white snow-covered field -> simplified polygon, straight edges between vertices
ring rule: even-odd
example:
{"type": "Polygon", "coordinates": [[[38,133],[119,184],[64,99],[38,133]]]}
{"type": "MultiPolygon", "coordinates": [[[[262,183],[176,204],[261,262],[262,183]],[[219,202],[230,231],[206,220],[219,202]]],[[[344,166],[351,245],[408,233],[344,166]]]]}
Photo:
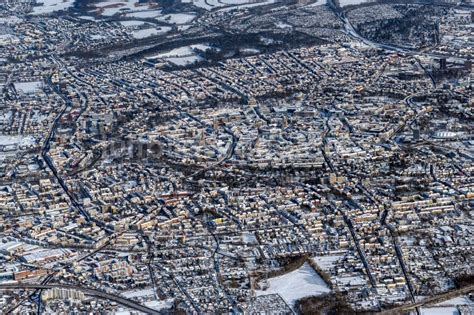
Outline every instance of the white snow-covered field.
{"type": "Polygon", "coordinates": [[[195,6],[208,10],[219,8],[224,8],[228,9],[237,8],[242,8],[261,5],[272,3],[275,1],[273,0],[263,0],[259,2],[254,2],[250,0],[188,0],[183,2],[191,3],[195,6]]]}
{"type": "Polygon", "coordinates": [[[195,55],[193,49],[205,50],[209,48],[210,48],[210,46],[202,44],[194,44],[196,45],[192,45],[176,48],[171,50],[167,52],[152,56],[149,57],[149,59],[165,58],[174,57],[182,57],[195,55]]]}
{"type": "Polygon", "coordinates": [[[203,60],[203,58],[199,56],[194,55],[192,56],[174,57],[166,58],[166,60],[178,66],[183,66],[192,64],[197,62],[203,60]]]}
{"type": "Polygon", "coordinates": [[[261,51],[259,49],[251,48],[241,48],[239,49],[241,53],[246,54],[259,54],[261,51]]]}
{"type": "Polygon", "coordinates": [[[434,305],[437,306],[447,306],[460,305],[464,305],[473,304],[474,302],[470,300],[467,296],[459,296],[461,297],[456,297],[452,299],[436,304],[434,305]]]}
{"type": "Polygon", "coordinates": [[[192,64],[199,61],[203,60],[203,58],[199,56],[195,53],[194,49],[202,50],[204,51],[211,47],[204,44],[196,44],[194,45],[186,46],[177,48],[164,53],[148,57],[146,59],[163,59],[176,65],[181,66],[192,64]]]}
{"type": "Polygon", "coordinates": [[[463,296],[459,297],[456,297],[452,299],[439,303],[429,307],[422,308],[422,315],[458,315],[460,314],[456,306],[473,304],[474,302],[470,300],[467,296],[463,296]]]}
{"type": "Polygon", "coordinates": [[[248,232],[246,232],[242,234],[242,238],[244,243],[251,244],[258,244],[258,242],[254,233],[248,232]]]}
{"type": "Polygon", "coordinates": [[[367,283],[367,281],[359,275],[357,275],[353,276],[338,277],[335,279],[336,283],[337,283],[341,285],[346,285],[350,286],[359,285],[366,285],[367,283]]]}
{"type": "Polygon", "coordinates": [[[257,295],[279,294],[291,307],[299,299],[309,296],[315,296],[324,294],[330,292],[330,289],[324,281],[311,267],[308,263],[306,263],[298,269],[292,272],[273,278],[268,279],[269,287],[265,290],[256,290],[257,295]]]}
{"type": "Polygon", "coordinates": [[[18,42],[18,37],[12,34],[0,34],[0,46],[7,45],[17,42],[18,42]]]}
{"type": "Polygon", "coordinates": [[[144,297],[153,296],[154,294],[154,290],[151,288],[147,289],[137,290],[132,290],[121,293],[125,297],[130,299],[131,298],[144,297]]]}
{"type": "Polygon", "coordinates": [[[20,23],[24,20],[16,16],[8,16],[6,17],[0,17],[0,24],[13,25],[19,24],[20,23]]]}
{"type": "Polygon", "coordinates": [[[149,11],[153,12],[154,16],[158,16],[161,11],[159,10],[154,10],[152,5],[151,7],[148,3],[141,4],[138,0],[132,0],[120,1],[114,0],[112,1],[104,1],[96,3],[95,2],[93,6],[94,8],[93,12],[97,13],[103,16],[112,16],[116,14],[138,12],[145,11],[149,11]]]}
{"type": "Polygon", "coordinates": [[[292,25],[279,21],[280,22],[274,23],[276,27],[284,29],[285,28],[292,28],[292,25]]]}
{"type": "Polygon", "coordinates": [[[53,12],[66,10],[74,5],[74,0],[38,0],[36,1],[38,5],[33,7],[33,9],[32,14],[37,15],[44,14],[48,14],[53,12]]]}
{"type": "Polygon", "coordinates": [[[426,308],[422,309],[421,314],[424,315],[459,315],[459,312],[456,307],[435,307],[431,308],[426,308]]]}
{"type": "Polygon", "coordinates": [[[128,12],[125,16],[127,17],[142,18],[156,18],[160,16],[161,14],[161,10],[148,10],[146,11],[140,11],[129,13],[128,12]]]}
{"type": "Polygon", "coordinates": [[[251,3],[249,3],[235,6],[225,7],[221,9],[218,10],[224,12],[235,10],[248,8],[265,5],[274,3],[276,1],[272,0],[265,0],[261,2],[251,3]]]}
{"type": "Polygon", "coordinates": [[[158,311],[163,310],[170,309],[173,305],[173,299],[167,299],[169,300],[159,301],[153,301],[145,302],[144,304],[148,307],[152,308],[158,311]]]}
{"type": "Polygon", "coordinates": [[[147,22],[135,20],[128,20],[126,21],[121,21],[119,22],[122,26],[127,27],[132,27],[144,25],[147,22]]]}
{"type": "Polygon", "coordinates": [[[0,135],[0,146],[8,146],[13,145],[28,146],[32,145],[35,143],[35,139],[31,136],[24,137],[20,136],[19,136],[0,135]]]}
{"type": "Polygon", "coordinates": [[[137,30],[132,32],[132,36],[137,39],[141,39],[166,33],[167,32],[171,30],[171,27],[158,27],[156,28],[149,28],[137,30]]]}
{"type": "Polygon", "coordinates": [[[14,83],[14,85],[15,89],[19,92],[28,93],[34,93],[40,89],[42,84],[42,83],[38,81],[33,81],[35,82],[20,82],[14,83]]]}
{"type": "Polygon", "coordinates": [[[180,25],[190,23],[193,19],[197,18],[195,14],[185,13],[174,13],[172,14],[168,14],[163,16],[157,17],[157,20],[173,24],[177,24],[180,25]]]}
{"type": "Polygon", "coordinates": [[[177,48],[167,52],[152,56],[148,57],[148,59],[163,59],[169,62],[179,66],[183,66],[192,64],[199,61],[203,60],[203,58],[199,56],[195,53],[194,49],[205,50],[211,47],[203,44],[196,44],[194,45],[186,46],[177,48]]]}
{"type": "Polygon", "coordinates": [[[311,7],[315,6],[324,5],[327,3],[327,0],[316,0],[316,2],[312,3],[307,5],[307,7],[311,7]]]}
{"type": "Polygon", "coordinates": [[[375,2],[372,0],[339,0],[340,2],[340,6],[342,7],[350,5],[355,5],[370,2],[375,2]]]}
{"type": "Polygon", "coordinates": [[[95,17],[91,16],[88,16],[84,15],[85,16],[79,16],[77,17],[83,20],[92,21],[96,21],[95,17]]]}
{"type": "Polygon", "coordinates": [[[334,267],[338,260],[342,258],[344,256],[317,256],[313,258],[313,260],[321,269],[326,270],[332,269],[334,267]]]}

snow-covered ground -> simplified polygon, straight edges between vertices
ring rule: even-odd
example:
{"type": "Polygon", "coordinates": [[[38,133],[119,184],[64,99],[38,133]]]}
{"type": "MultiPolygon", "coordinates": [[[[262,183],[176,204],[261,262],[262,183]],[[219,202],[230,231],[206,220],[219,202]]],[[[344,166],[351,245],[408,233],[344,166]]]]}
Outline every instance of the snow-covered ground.
{"type": "Polygon", "coordinates": [[[173,24],[178,24],[178,25],[190,23],[196,16],[195,14],[183,13],[172,13],[174,14],[169,14],[162,16],[158,17],[157,20],[173,24]]]}
{"type": "Polygon", "coordinates": [[[350,5],[355,5],[370,2],[374,2],[374,0],[339,0],[341,8],[342,7],[350,5]]]}
{"type": "Polygon", "coordinates": [[[242,8],[256,6],[273,3],[275,0],[264,0],[257,2],[250,0],[186,0],[182,2],[188,3],[192,3],[194,6],[209,10],[220,8],[227,8],[224,10],[235,8],[242,8]]]}
{"type": "Polygon", "coordinates": [[[265,0],[265,1],[253,3],[249,3],[236,6],[225,7],[221,9],[219,9],[219,11],[226,12],[226,11],[230,11],[238,9],[242,9],[254,7],[264,5],[271,4],[275,2],[274,0],[265,0]]]}
{"type": "Polygon", "coordinates": [[[313,260],[321,269],[326,270],[332,269],[334,267],[338,260],[342,258],[344,256],[317,256],[313,258],[313,260]]]}
{"type": "Polygon", "coordinates": [[[355,286],[359,285],[362,286],[367,284],[367,282],[362,276],[358,275],[353,275],[355,276],[336,277],[335,280],[335,282],[339,285],[355,286]]]}
{"type": "Polygon", "coordinates": [[[436,304],[434,305],[437,306],[447,306],[460,305],[464,305],[473,304],[474,302],[470,300],[467,296],[459,296],[461,297],[456,297],[452,299],[436,304]]]}
{"type": "Polygon", "coordinates": [[[35,82],[20,82],[14,83],[14,86],[17,91],[17,92],[30,93],[34,93],[40,89],[42,84],[42,83],[38,81],[33,81],[35,82]]]}
{"type": "Polygon", "coordinates": [[[120,294],[129,299],[131,298],[144,297],[152,296],[155,294],[153,289],[151,288],[148,289],[136,290],[125,291],[120,294]]]}
{"type": "Polygon", "coordinates": [[[126,21],[121,21],[119,22],[122,26],[127,27],[132,27],[144,25],[147,22],[135,20],[128,20],[126,21]]]}
{"type": "Polygon", "coordinates": [[[127,0],[125,1],[105,1],[94,3],[94,12],[98,13],[104,16],[112,16],[116,14],[137,12],[146,11],[150,12],[153,16],[152,17],[158,16],[161,11],[152,9],[154,8],[147,3],[139,3],[139,0],[127,0]]]}
{"type": "Polygon", "coordinates": [[[0,24],[13,25],[19,24],[20,23],[24,20],[16,16],[8,16],[6,17],[0,17],[0,24]]]}
{"type": "Polygon", "coordinates": [[[292,25],[279,21],[280,22],[275,23],[275,25],[276,27],[284,29],[285,28],[292,28],[292,25]]]}
{"type": "Polygon", "coordinates": [[[246,232],[242,234],[242,238],[244,243],[251,244],[258,244],[258,242],[254,233],[248,232],[246,232]]]}
{"type": "Polygon", "coordinates": [[[156,18],[160,16],[161,15],[161,11],[159,10],[149,10],[145,11],[140,11],[136,12],[128,13],[125,15],[126,17],[141,18],[156,18]]]}
{"type": "Polygon", "coordinates": [[[432,308],[426,308],[422,309],[421,314],[424,315],[459,315],[459,312],[456,307],[436,307],[432,308]]]}
{"type": "Polygon", "coordinates": [[[146,58],[149,59],[163,59],[176,65],[181,66],[187,65],[203,60],[203,58],[199,56],[195,53],[194,49],[202,50],[204,51],[211,47],[203,44],[196,44],[194,45],[186,46],[177,48],[167,52],[152,56],[146,58]]]}
{"type": "Polygon", "coordinates": [[[141,39],[166,33],[167,32],[171,30],[171,27],[158,27],[156,28],[149,28],[137,30],[132,32],[132,36],[137,39],[141,39]]]}
{"type": "Polygon", "coordinates": [[[43,14],[48,14],[54,12],[66,10],[74,5],[74,0],[38,0],[35,2],[39,5],[33,7],[33,9],[32,14],[36,15],[43,14]]]}
{"type": "Polygon", "coordinates": [[[259,49],[251,48],[241,48],[239,49],[241,53],[246,54],[259,54],[261,51],[259,49]]]}
{"type": "Polygon", "coordinates": [[[181,57],[193,55],[195,54],[193,50],[194,49],[205,50],[209,48],[210,48],[210,46],[202,44],[197,44],[193,45],[187,46],[177,48],[165,53],[162,53],[154,56],[148,57],[151,59],[161,58],[176,57],[181,57]]]}
{"type": "Polygon", "coordinates": [[[10,45],[16,42],[18,42],[18,37],[12,34],[0,34],[0,46],[6,45],[10,45]]]}
{"type": "Polygon", "coordinates": [[[85,16],[79,16],[77,17],[83,20],[92,21],[96,21],[95,17],[91,16],[87,16],[83,15],[85,16]]]}
{"type": "Polygon", "coordinates": [[[460,315],[459,311],[456,306],[474,304],[467,296],[460,296],[462,297],[457,297],[431,306],[422,308],[422,315],[460,315]]]}
{"type": "Polygon", "coordinates": [[[265,290],[256,290],[257,295],[279,294],[291,307],[299,299],[309,296],[316,296],[330,292],[330,289],[324,281],[311,267],[308,263],[304,263],[300,268],[292,272],[273,278],[268,279],[269,287],[265,290]]]}
{"type": "Polygon", "coordinates": [[[307,7],[311,7],[316,6],[323,5],[327,4],[327,0],[316,0],[316,2],[312,3],[307,5],[307,7]]]}
{"type": "Polygon", "coordinates": [[[8,146],[13,145],[28,146],[32,145],[35,143],[35,139],[31,136],[24,137],[20,136],[19,136],[0,135],[0,146],[8,146]]]}
{"type": "Polygon", "coordinates": [[[181,66],[190,65],[199,61],[202,61],[203,59],[202,57],[194,55],[194,56],[173,57],[171,57],[166,59],[166,60],[178,66],[181,66]]]}
{"type": "Polygon", "coordinates": [[[169,300],[161,301],[153,301],[145,302],[144,304],[148,307],[149,307],[158,311],[169,309],[173,306],[173,299],[167,299],[169,300]]]}

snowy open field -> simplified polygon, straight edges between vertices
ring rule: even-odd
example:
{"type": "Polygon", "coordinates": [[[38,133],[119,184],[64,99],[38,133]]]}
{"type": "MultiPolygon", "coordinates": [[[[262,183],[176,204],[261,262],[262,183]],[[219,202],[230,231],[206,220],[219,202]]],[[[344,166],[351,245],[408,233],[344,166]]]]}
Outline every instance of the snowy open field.
{"type": "Polygon", "coordinates": [[[196,18],[196,15],[191,13],[172,13],[174,14],[169,14],[162,16],[158,17],[157,20],[173,24],[178,24],[178,25],[190,23],[192,20],[196,18]]]}
{"type": "Polygon", "coordinates": [[[273,278],[268,279],[269,287],[265,290],[256,290],[257,295],[279,294],[291,307],[299,299],[309,296],[316,296],[330,292],[330,289],[324,281],[311,267],[308,263],[304,263],[302,267],[292,272],[273,278]]]}
{"type": "Polygon", "coordinates": [[[20,136],[19,136],[0,135],[0,146],[9,146],[13,145],[28,146],[32,145],[35,143],[35,139],[31,136],[24,137],[20,136]]]}
{"type": "Polygon", "coordinates": [[[137,0],[132,0],[120,1],[114,0],[116,1],[103,1],[95,3],[91,6],[95,9],[91,11],[99,15],[106,16],[112,16],[116,14],[129,13],[145,11],[149,11],[149,13],[144,13],[144,15],[154,15],[150,17],[155,17],[159,15],[161,11],[160,10],[156,10],[155,6],[151,5],[147,3],[141,3],[137,0]]]}
{"type": "Polygon", "coordinates": [[[34,6],[33,9],[32,14],[36,15],[43,14],[48,14],[54,12],[66,10],[74,5],[75,0],[36,0],[37,6],[34,6]]]}
{"type": "Polygon", "coordinates": [[[192,3],[194,6],[208,10],[230,7],[231,6],[234,8],[241,8],[261,5],[273,3],[275,0],[262,0],[257,2],[250,0],[186,0],[182,2],[188,3],[192,3]]]}
{"type": "Polygon", "coordinates": [[[202,50],[204,51],[211,47],[203,44],[196,44],[194,45],[186,46],[177,48],[172,50],[168,52],[148,57],[148,59],[163,59],[176,65],[181,66],[188,65],[202,60],[202,58],[195,53],[194,49],[202,50]]]}
{"type": "Polygon", "coordinates": [[[456,307],[438,307],[434,308],[426,308],[422,309],[421,314],[424,315],[459,315],[459,312],[456,307]]]}
{"type": "Polygon", "coordinates": [[[147,23],[143,21],[133,20],[128,20],[126,21],[121,21],[119,22],[122,26],[127,27],[135,27],[140,26],[145,24],[147,23]]]}
{"type": "Polygon", "coordinates": [[[324,270],[328,270],[332,269],[336,265],[337,261],[344,257],[342,256],[317,256],[313,258],[313,260],[320,268],[324,270]]]}
{"type": "Polygon", "coordinates": [[[350,5],[355,5],[364,3],[373,2],[375,1],[373,0],[339,0],[341,8],[342,7],[350,5]]]}
{"type": "Polygon", "coordinates": [[[35,82],[20,82],[14,83],[14,86],[17,91],[17,92],[30,93],[34,93],[40,89],[42,85],[42,83],[38,81],[33,81],[35,82]]]}
{"type": "Polygon", "coordinates": [[[327,0],[316,0],[315,2],[307,5],[307,7],[311,7],[320,5],[324,5],[327,4],[327,0]]]}
{"type": "Polygon", "coordinates": [[[466,296],[461,296],[434,305],[429,307],[422,308],[421,315],[458,315],[460,314],[456,306],[472,304],[474,303],[466,296]]]}
{"type": "Polygon", "coordinates": [[[172,27],[151,27],[153,28],[149,28],[137,30],[132,32],[132,36],[137,39],[141,39],[153,36],[164,34],[172,29],[170,28],[172,27]]]}
{"type": "Polygon", "coordinates": [[[473,304],[474,302],[470,300],[467,296],[461,296],[436,304],[434,305],[437,306],[445,306],[460,305],[464,305],[473,304]]]}
{"type": "Polygon", "coordinates": [[[125,14],[126,17],[141,18],[156,18],[160,16],[161,14],[161,10],[147,10],[145,11],[138,11],[125,14]]]}

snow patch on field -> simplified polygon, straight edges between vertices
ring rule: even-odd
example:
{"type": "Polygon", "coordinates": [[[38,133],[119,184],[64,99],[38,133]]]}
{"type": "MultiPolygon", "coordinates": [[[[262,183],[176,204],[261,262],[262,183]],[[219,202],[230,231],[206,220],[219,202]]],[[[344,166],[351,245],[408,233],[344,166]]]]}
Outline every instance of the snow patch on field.
{"type": "Polygon", "coordinates": [[[192,20],[196,18],[196,15],[192,14],[184,13],[176,13],[172,14],[168,14],[163,16],[158,17],[157,20],[173,24],[178,24],[178,25],[190,23],[192,20]]]}
{"type": "Polygon", "coordinates": [[[304,263],[300,268],[292,272],[273,278],[268,279],[269,287],[265,290],[257,290],[256,292],[257,296],[273,294],[279,294],[289,305],[293,305],[298,300],[304,297],[321,295],[330,292],[328,285],[324,281],[311,267],[308,263],[304,263]]]}
{"type": "Polygon", "coordinates": [[[147,23],[143,21],[133,20],[128,20],[126,21],[121,21],[119,22],[122,26],[127,27],[131,27],[140,26],[145,24],[147,23]]]}
{"type": "Polygon", "coordinates": [[[208,10],[216,9],[220,8],[233,9],[243,8],[269,4],[274,2],[274,0],[264,0],[256,2],[249,0],[186,0],[182,2],[191,3],[195,6],[208,10]]]}
{"type": "Polygon", "coordinates": [[[422,309],[421,315],[458,315],[460,314],[456,307],[435,307],[433,308],[428,308],[422,309]]]}
{"type": "Polygon", "coordinates": [[[313,258],[313,260],[321,269],[325,270],[329,270],[334,268],[338,260],[339,260],[344,256],[317,256],[313,258]]]}
{"type": "Polygon", "coordinates": [[[32,82],[20,82],[14,83],[14,85],[15,89],[19,92],[28,93],[34,93],[38,91],[41,88],[42,84],[40,81],[36,81],[32,82]]]}
{"type": "Polygon", "coordinates": [[[145,302],[144,304],[148,307],[152,308],[158,311],[164,310],[172,308],[174,299],[166,299],[168,300],[160,301],[153,301],[145,302]]]}
{"type": "Polygon", "coordinates": [[[36,141],[33,136],[28,136],[24,137],[22,136],[18,136],[0,135],[0,146],[13,146],[11,145],[29,146],[34,145],[36,141]]]}
{"type": "Polygon", "coordinates": [[[211,47],[210,46],[202,44],[195,44],[197,45],[193,45],[181,47],[171,50],[168,52],[162,53],[154,56],[148,57],[151,59],[162,58],[175,57],[179,57],[190,56],[195,54],[193,50],[195,49],[204,50],[205,50],[211,47]]]}
{"type": "Polygon", "coordinates": [[[474,304],[467,296],[459,296],[461,297],[456,297],[452,299],[436,304],[434,305],[437,306],[444,306],[463,305],[474,304]]]}
{"type": "Polygon", "coordinates": [[[161,27],[157,28],[149,28],[137,30],[132,32],[132,36],[137,39],[141,39],[166,33],[167,32],[171,30],[171,28],[169,27],[161,27]]]}
{"type": "Polygon", "coordinates": [[[369,2],[375,2],[372,0],[339,0],[341,8],[342,7],[350,5],[356,5],[369,2]]]}
{"type": "Polygon", "coordinates": [[[94,10],[95,13],[104,16],[112,16],[116,14],[128,13],[127,15],[135,12],[138,13],[144,11],[150,13],[144,13],[144,18],[148,14],[154,15],[152,17],[158,16],[161,11],[159,10],[152,10],[156,7],[146,3],[141,3],[137,0],[128,0],[126,1],[104,1],[93,4],[94,10]]]}
{"type": "Polygon", "coordinates": [[[66,10],[74,5],[74,0],[36,0],[37,6],[34,6],[33,9],[32,14],[36,15],[54,13],[52,12],[62,11],[66,10]]]}
{"type": "Polygon", "coordinates": [[[459,315],[460,313],[457,306],[464,305],[469,305],[474,303],[466,296],[460,296],[434,305],[429,307],[422,308],[421,314],[424,315],[459,315]]]}
{"type": "Polygon", "coordinates": [[[316,2],[309,4],[306,6],[309,7],[318,6],[327,4],[327,0],[316,0],[316,2]]]}
{"type": "Polygon", "coordinates": [[[153,10],[149,11],[143,11],[128,13],[125,15],[126,17],[143,18],[155,18],[160,16],[161,12],[160,10],[153,10]]]}
{"type": "Polygon", "coordinates": [[[179,66],[183,66],[192,64],[199,61],[204,59],[196,54],[195,49],[204,51],[210,48],[210,46],[202,44],[196,44],[194,45],[186,46],[177,48],[167,52],[152,56],[146,58],[149,59],[162,59],[169,62],[179,66]]]}

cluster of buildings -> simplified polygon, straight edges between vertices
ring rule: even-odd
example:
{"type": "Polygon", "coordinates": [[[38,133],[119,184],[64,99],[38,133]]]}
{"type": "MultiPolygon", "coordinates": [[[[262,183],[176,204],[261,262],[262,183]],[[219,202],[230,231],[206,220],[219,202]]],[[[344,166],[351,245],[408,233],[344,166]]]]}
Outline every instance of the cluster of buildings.
{"type": "MultiPolygon", "coordinates": [[[[424,298],[458,290],[464,278],[472,277],[473,247],[473,109],[472,70],[464,65],[455,77],[433,72],[441,61],[437,54],[459,44],[457,59],[468,62],[469,44],[452,33],[465,32],[467,21],[459,9],[447,9],[440,22],[441,39],[454,43],[436,47],[440,52],[386,51],[351,37],[343,21],[327,6],[316,3],[288,7],[291,14],[276,6],[262,14],[252,14],[252,10],[208,12],[195,21],[196,28],[228,24],[229,32],[262,31],[278,28],[278,32],[314,32],[332,42],[231,58],[210,65],[169,70],[162,62],[143,57],[97,62],[77,55],[77,47],[95,48],[131,40],[114,22],[78,22],[73,18],[56,17],[0,20],[11,36],[1,38],[0,61],[0,279],[2,312],[91,312],[100,309],[108,313],[147,312],[227,313],[293,313],[297,306],[275,287],[265,295],[266,278],[294,269],[295,262],[308,262],[333,294],[344,299],[353,311],[377,311],[411,304],[424,298]]],[[[392,5],[370,6],[382,19],[401,18],[392,5]]],[[[367,7],[349,12],[355,26],[365,22],[367,7]]],[[[3,13],[12,11],[10,4],[2,6],[3,13]]]]}

